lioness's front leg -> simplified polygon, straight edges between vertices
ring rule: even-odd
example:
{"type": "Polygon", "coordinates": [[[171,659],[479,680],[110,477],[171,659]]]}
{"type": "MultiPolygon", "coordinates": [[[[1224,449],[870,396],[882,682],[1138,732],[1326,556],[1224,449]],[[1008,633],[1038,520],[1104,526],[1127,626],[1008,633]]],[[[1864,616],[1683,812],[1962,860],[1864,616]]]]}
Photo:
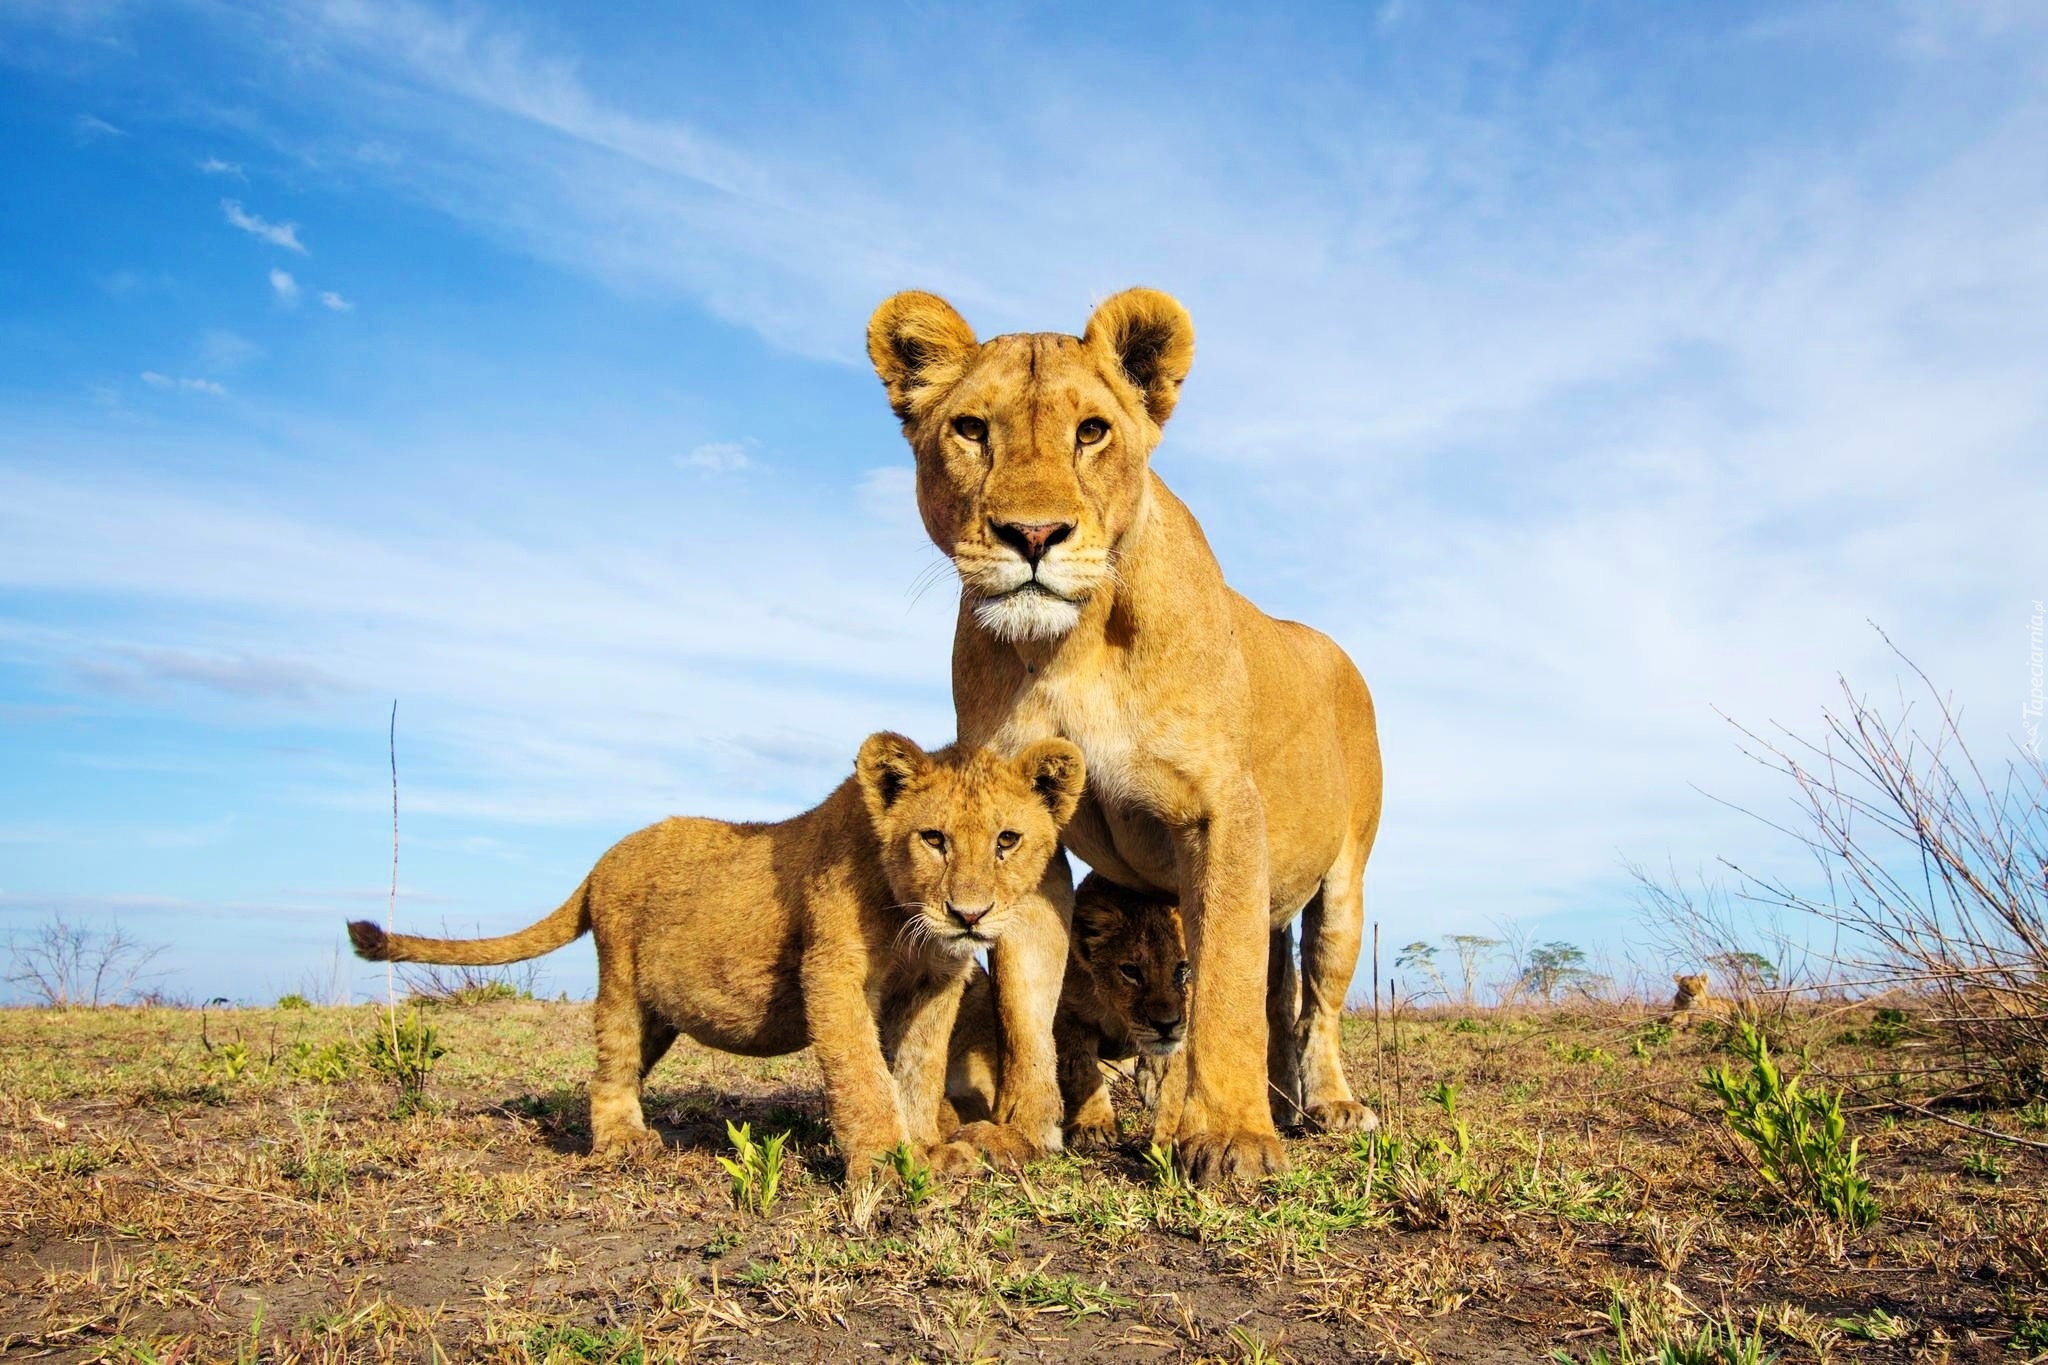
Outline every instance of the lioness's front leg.
{"type": "Polygon", "coordinates": [[[1173,831],[1193,975],[1186,1050],[1186,1091],[1175,1139],[1175,1161],[1193,1181],[1269,1175],[1286,1169],[1286,1160],[1266,1097],[1266,966],[1270,900],[1263,803],[1247,775],[1211,802],[1209,819],[1173,831]]]}
{"type": "Polygon", "coordinates": [[[806,951],[802,969],[807,1028],[823,1077],[828,1114],[851,1182],[864,1179],[875,1161],[911,1139],[895,1081],[884,1056],[878,1024],[864,989],[866,963],[853,955],[812,947],[806,951]]]}
{"type": "Polygon", "coordinates": [[[1013,922],[990,954],[1002,1044],[994,1123],[970,1124],[957,1134],[1001,1160],[1016,1161],[1062,1149],[1062,1108],[1053,1026],[1068,959],[1068,927],[1072,917],[1073,885],[1065,856],[1053,857],[1036,893],[1013,903],[1013,922]]]}

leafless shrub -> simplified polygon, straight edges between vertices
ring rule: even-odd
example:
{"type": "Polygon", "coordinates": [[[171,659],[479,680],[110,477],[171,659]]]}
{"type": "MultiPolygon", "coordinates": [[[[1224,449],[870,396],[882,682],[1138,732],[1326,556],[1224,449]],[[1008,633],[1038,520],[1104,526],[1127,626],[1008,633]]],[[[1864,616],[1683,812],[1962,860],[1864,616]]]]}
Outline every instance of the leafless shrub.
{"type": "MultiPolygon", "coordinates": [[[[398,974],[411,1001],[435,1004],[468,1005],[507,999],[534,999],[542,974],[539,963],[529,962],[505,966],[452,966],[417,964],[405,966],[398,974]]],[[[442,935],[448,934],[444,923],[442,935]]]]}
{"type": "Polygon", "coordinates": [[[1812,852],[1824,876],[1811,892],[1778,879],[1743,874],[1745,896],[1761,904],[1809,913],[1841,930],[1849,949],[1842,964],[1866,986],[1915,987],[1936,1004],[1933,1020],[1956,1042],[1950,1078],[1988,1097],[2010,1099],[2048,1095],[2048,770],[2025,750],[1988,774],[1965,744],[1953,705],[1910,660],[1900,656],[1926,696],[1917,702],[1903,694],[1889,717],[1842,681],[1840,706],[1823,711],[1823,734],[1810,742],[1781,729],[1771,738],[1743,728],[1747,754],[1793,781],[1803,827],[1784,830],[1812,852]]]}
{"type": "Polygon", "coordinates": [[[162,975],[149,970],[165,946],[144,943],[116,922],[101,926],[67,919],[60,911],[32,929],[11,931],[8,936],[9,969],[5,981],[31,1002],[49,1008],[98,1007],[131,997],[140,982],[162,975]]]}

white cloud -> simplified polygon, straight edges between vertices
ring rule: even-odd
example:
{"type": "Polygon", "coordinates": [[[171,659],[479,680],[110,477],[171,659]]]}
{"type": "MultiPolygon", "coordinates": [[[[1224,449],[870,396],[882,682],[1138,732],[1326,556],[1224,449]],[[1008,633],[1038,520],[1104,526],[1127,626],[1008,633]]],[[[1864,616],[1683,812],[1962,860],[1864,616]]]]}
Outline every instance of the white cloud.
{"type": "Polygon", "coordinates": [[[150,387],[166,391],[196,392],[218,397],[226,395],[227,391],[221,384],[209,379],[189,377],[174,377],[153,371],[143,371],[140,376],[141,380],[150,387]]]}
{"type": "Polygon", "coordinates": [[[295,307],[300,300],[301,288],[291,273],[274,268],[269,271],[268,278],[276,299],[286,307],[295,307]]]}
{"type": "Polygon", "coordinates": [[[216,156],[210,155],[197,164],[197,169],[203,174],[211,176],[226,176],[247,181],[247,177],[241,164],[226,161],[216,156]]]}
{"type": "Polygon", "coordinates": [[[201,335],[198,350],[198,367],[214,373],[233,372],[263,354],[259,346],[231,330],[221,329],[210,329],[201,335]]]}
{"type": "Polygon", "coordinates": [[[331,311],[338,312],[348,312],[353,310],[354,304],[336,291],[322,291],[319,296],[322,305],[331,311]]]}
{"type": "Polygon", "coordinates": [[[91,113],[80,113],[74,121],[74,133],[76,139],[81,145],[110,137],[126,137],[126,131],[91,113]]]}
{"type": "Polygon", "coordinates": [[[298,240],[296,223],[273,223],[244,209],[239,201],[223,199],[221,205],[225,218],[231,225],[282,248],[301,254],[307,254],[307,248],[298,240]]]}
{"type": "Polygon", "coordinates": [[[739,473],[753,466],[750,450],[757,444],[750,439],[742,442],[723,441],[699,444],[687,453],[676,458],[675,462],[680,467],[714,475],[739,473]]]}

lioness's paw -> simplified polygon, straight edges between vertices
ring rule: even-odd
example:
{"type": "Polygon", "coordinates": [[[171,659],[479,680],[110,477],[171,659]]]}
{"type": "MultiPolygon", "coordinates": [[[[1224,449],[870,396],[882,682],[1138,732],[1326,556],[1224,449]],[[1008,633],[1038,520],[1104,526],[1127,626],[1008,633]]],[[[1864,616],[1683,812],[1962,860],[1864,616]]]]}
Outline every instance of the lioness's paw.
{"type": "Polygon", "coordinates": [[[968,1144],[998,1166],[1013,1168],[1045,1154],[1043,1147],[1014,1126],[992,1122],[982,1121],[963,1126],[948,1137],[948,1145],[955,1143],[968,1144]]]}
{"type": "Polygon", "coordinates": [[[1087,1119],[1077,1122],[1065,1131],[1065,1143],[1068,1150],[1076,1152],[1098,1151],[1115,1146],[1120,1135],[1113,1119],[1087,1119]]]}
{"type": "Polygon", "coordinates": [[[1370,1132],[1379,1128],[1379,1121],[1374,1111],[1368,1106],[1354,1100],[1341,1100],[1309,1105],[1306,1111],[1307,1119],[1314,1129],[1327,1132],[1370,1132]]]}
{"type": "Polygon", "coordinates": [[[1227,1133],[1201,1132],[1181,1135],[1174,1144],[1174,1160],[1184,1177],[1195,1185],[1226,1181],[1254,1180],[1284,1172],[1289,1165],[1278,1135],[1254,1132],[1227,1133]]]}

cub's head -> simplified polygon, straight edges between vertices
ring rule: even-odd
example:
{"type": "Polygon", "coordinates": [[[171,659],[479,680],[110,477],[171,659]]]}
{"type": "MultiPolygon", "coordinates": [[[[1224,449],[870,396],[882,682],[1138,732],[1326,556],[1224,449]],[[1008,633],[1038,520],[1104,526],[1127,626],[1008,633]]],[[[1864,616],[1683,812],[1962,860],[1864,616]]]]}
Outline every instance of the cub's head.
{"type": "Polygon", "coordinates": [[[1091,976],[1098,1001],[1142,1052],[1163,1056],[1177,1049],[1185,1037],[1187,988],[1190,976],[1177,902],[1123,889],[1091,873],[1076,891],[1072,941],[1074,955],[1091,976]]]}
{"type": "Polygon", "coordinates": [[[1708,995],[1708,976],[1702,973],[1689,975],[1677,975],[1673,978],[1677,989],[1674,999],[1674,1006],[1685,1007],[1708,995]]]}
{"type": "Polygon", "coordinates": [[[1083,789],[1085,774],[1081,750],[1064,740],[1042,740],[1009,759],[984,749],[929,754],[901,735],[880,732],[864,742],[857,759],[856,779],[872,820],[884,870],[897,905],[909,913],[906,935],[964,957],[994,942],[1009,924],[1016,900],[1037,888],[1083,789]]]}
{"type": "Polygon", "coordinates": [[[867,341],[870,356],[917,459],[917,498],[926,529],[938,548],[952,557],[978,623],[1001,639],[1057,639],[1075,626],[1086,602],[1113,580],[1116,547],[1143,505],[1148,458],[1173,410],[1194,354],[1193,327],[1186,310],[1170,296],[1150,289],[1130,289],[1099,305],[1079,338],[1051,333],[1004,335],[982,343],[952,306],[931,293],[905,292],[884,301],[870,320],[867,341]]]}

